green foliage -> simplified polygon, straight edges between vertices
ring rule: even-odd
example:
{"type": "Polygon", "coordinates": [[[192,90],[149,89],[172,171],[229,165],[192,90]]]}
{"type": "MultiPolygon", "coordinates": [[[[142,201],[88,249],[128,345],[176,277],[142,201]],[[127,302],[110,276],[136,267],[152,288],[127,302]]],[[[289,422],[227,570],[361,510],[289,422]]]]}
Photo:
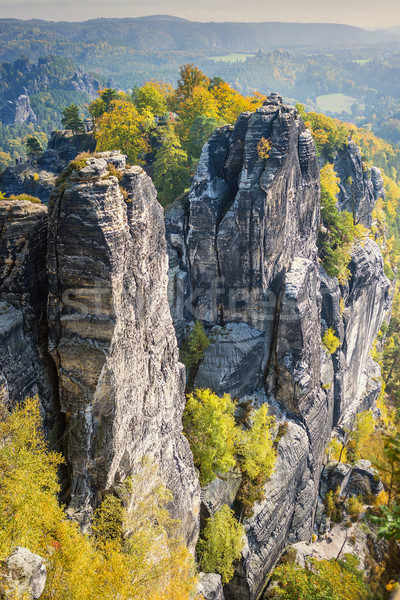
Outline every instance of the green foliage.
{"type": "Polygon", "coordinates": [[[189,334],[183,342],[180,352],[180,359],[186,367],[188,374],[188,383],[190,388],[192,385],[199,365],[203,358],[205,351],[210,344],[210,340],[205,333],[203,325],[200,321],[197,320],[189,334]]]}
{"type": "Polygon", "coordinates": [[[355,497],[351,496],[352,497],[349,497],[347,502],[348,510],[349,513],[352,521],[356,521],[358,520],[363,509],[363,505],[362,498],[359,496],[355,497]]]}
{"type": "Polygon", "coordinates": [[[37,137],[31,136],[27,138],[26,146],[28,155],[33,155],[41,153],[43,149],[37,137]]]}
{"type": "Polygon", "coordinates": [[[342,522],[342,513],[341,506],[339,500],[339,491],[338,488],[335,492],[331,490],[327,492],[324,502],[325,506],[325,511],[327,515],[333,522],[338,523],[342,522]]]}
{"type": "Polygon", "coordinates": [[[262,479],[264,483],[271,476],[276,460],[276,454],[271,436],[271,430],[275,422],[274,417],[268,415],[268,406],[264,403],[254,414],[251,427],[247,430],[242,432],[237,443],[237,453],[241,470],[244,473],[252,480],[262,479]]]}
{"type": "Polygon", "coordinates": [[[329,327],[331,328],[328,328],[324,335],[322,339],[322,342],[327,351],[331,354],[334,354],[340,346],[340,340],[335,334],[333,327],[329,327]]]}
{"type": "Polygon", "coordinates": [[[84,131],[83,121],[82,120],[79,113],[80,111],[78,106],[72,103],[71,105],[63,109],[63,117],[61,121],[64,127],[72,131],[74,135],[81,133],[84,131]]]}
{"type": "Polygon", "coordinates": [[[28,201],[35,204],[40,204],[41,202],[42,201],[38,198],[27,194],[22,194],[18,195],[13,195],[9,196],[8,200],[17,201],[19,200],[28,201]]]}
{"type": "Polygon", "coordinates": [[[245,532],[243,526],[237,522],[231,509],[225,503],[215,515],[208,520],[197,546],[198,551],[200,558],[200,565],[202,570],[208,573],[216,572],[220,574],[222,578],[222,582],[226,584],[232,579],[234,572],[234,562],[241,557],[241,552],[244,546],[244,536],[245,532]]]}
{"type": "Polygon", "coordinates": [[[219,125],[219,121],[213,116],[200,115],[195,117],[189,129],[188,153],[192,156],[198,158],[200,155],[203,147],[205,143],[214,131],[219,125]]]}
{"type": "Polygon", "coordinates": [[[162,143],[162,147],[157,151],[154,167],[154,183],[158,192],[158,199],[163,206],[167,206],[183,193],[190,183],[190,176],[187,153],[183,151],[178,138],[171,123],[168,122],[161,135],[162,143]]]}
{"type": "Polygon", "coordinates": [[[267,597],[276,600],[371,600],[372,594],[364,582],[362,572],[357,569],[358,559],[350,555],[345,555],[345,560],[322,560],[310,559],[305,568],[303,568],[296,564],[284,564],[277,567],[273,574],[274,585],[269,590],[267,597]]]}
{"type": "Polygon", "coordinates": [[[167,86],[153,82],[147,82],[140,88],[135,85],[132,95],[134,103],[138,110],[149,109],[155,116],[163,116],[167,111],[167,105],[166,98],[170,90],[167,86]]]}
{"type": "Polygon", "coordinates": [[[224,473],[235,467],[235,444],[238,437],[238,430],[235,425],[234,414],[235,406],[229,395],[225,393],[221,398],[209,390],[196,390],[188,396],[183,418],[184,431],[190,445],[193,454],[195,465],[199,469],[201,485],[205,485],[214,479],[217,473],[224,473]]]}
{"type": "Polygon", "coordinates": [[[353,220],[353,216],[346,211],[339,212],[336,208],[336,195],[340,189],[337,184],[338,180],[333,170],[333,166],[328,163],[321,169],[321,218],[325,229],[320,231],[318,239],[318,244],[321,258],[325,271],[332,277],[337,277],[341,285],[346,282],[350,275],[348,268],[351,258],[351,251],[359,230],[359,226],[355,226],[353,220]]]}

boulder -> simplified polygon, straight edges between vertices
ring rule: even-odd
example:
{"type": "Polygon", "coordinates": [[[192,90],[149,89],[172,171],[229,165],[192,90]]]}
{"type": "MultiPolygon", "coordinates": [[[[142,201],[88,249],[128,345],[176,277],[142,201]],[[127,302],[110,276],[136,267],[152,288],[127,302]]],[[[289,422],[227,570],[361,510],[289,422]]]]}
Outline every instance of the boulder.
{"type": "Polygon", "coordinates": [[[31,552],[26,548],[20,547],[16,547],[12,554],[6,559],[0,574],[0,589],[6,587],[8,591],[4,593],[6,598],[22,597],[26,597],[32,600],[37,600],[41,595],[45,586],[47,575],[47,571],[43,558],[38,555],[31,552]]]}

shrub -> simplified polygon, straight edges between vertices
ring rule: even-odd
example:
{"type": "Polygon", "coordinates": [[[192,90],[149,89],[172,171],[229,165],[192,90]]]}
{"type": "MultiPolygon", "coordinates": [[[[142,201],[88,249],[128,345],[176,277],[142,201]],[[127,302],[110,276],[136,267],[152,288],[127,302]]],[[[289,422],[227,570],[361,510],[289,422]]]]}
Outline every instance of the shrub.
{"type": "Polygon", "coordinates": [[[263,137],[262,137],[258,143],[257,146],[257,151],[259,158],[264,159],[264,160],[268,159],[270,151],[272,147],[272,145],[271,141],[263,137]]]}
{"type": "Polygon", "coordinates": [[[108,163],[107,168],[107,170],[110,176],[114,176],[120,181],[122,178],[122,172],[116,168],[116,166],[112,163],[108,163]]]}
{"type": "Polygon", "coordinates": [[[347,500],[348,510],[350,517],[353,522],[358,520],[363,509],[363,505],[362,500],[360,496],[356,496],[358,497],[349,497],[348,502],[347,500]]]}
{"type": "Polygon", "coordinates": [[[362,572],[357,569],[358,559],[346,554],[344,560],[331,559],[319,561],[313,558],[309,560],[308,564],[303,568],[296,564],[284,564],[277,567],[273,574],[274,585],[270,587],[267,597],[276,600],[367,600],[372,597],[371,592],[364,582],[362,572]]]}
{"type": "Polygon", "coordinates": [[[204,356],[205,351],[209,345],[210,341],[205,333],[203,325],[200,321],[197,320],[188,336],[182,346],[180,353],[180,359],[184,364],[188,372],[188,381],[189,387],[191,387],[197,372],[198,367],[204,356]]]}
{"type": "Polygon", "coordinates": [[[200,389],[187,396],[187,402],[183,416],[184,432],[190,444],[196,467],[200,470],[200,485],[205,485],[214,479],[217,472],[224,473],[235,466],[235,445],[238,435],[238,430],[235,425],[234,414],[235,406],[228,393],[221,397],[206,389],[200,389]]]}
{"type": "Polygon", "coordinates": [[[222,578],[222,582],[226,584],[230,581],[234,573],[234,561],[241,557],[241,552],[244,546],[244,529],[242,525],[238,523],[234,516],[233,512],[225,503],[216,514],[207,521],[202,537],[198,543],[198,549],[201,568],[206,572],[216,572],[220,574],[222,578]]]}
{"type": "Polygon", "coordinates": [[[270,433],[274,423],[274,417],[268,415],[268,406],[264,404],[254,413],[253,422],[251,428],[246,431],[242,432],[237,444],[237,453],[239,457],[239,461],[242,472],[246,473],[251,480],[255,480],[261,478],[265,481],[272,473],[276,460],[276,455],[270,433]]]}
{"type": "Polygon", "coordinates": [[[22,201],[28,201],[32,203],[34,203],[41,204],[41,200],[39,198],[23,193],[24,194],[17,195],[13,195],[9,196],[8,200],[17,201],[21,200],[22,201]]]}
{"type": "Polygon", "coordinates": [[[322,339],[322,342],[327,351],[331,354],[333,354],[336,352],[340,345],[340,340],[335,334],[333,327],[330,327],[325,333],[322,339]]]}

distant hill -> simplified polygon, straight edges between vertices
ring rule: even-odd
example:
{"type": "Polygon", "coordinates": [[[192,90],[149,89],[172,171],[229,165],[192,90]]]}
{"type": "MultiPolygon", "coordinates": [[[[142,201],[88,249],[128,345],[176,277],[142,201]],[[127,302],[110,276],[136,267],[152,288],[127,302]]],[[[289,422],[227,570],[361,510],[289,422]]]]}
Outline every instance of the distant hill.
{"type": "Polygon", "coordinates": [[[361,28],[340,24],[267,22],[259,23],[219,22],[201,23],[164,15],[128,19],[95,19],[84,22],[50,22],[37,20],[27,21],[8,19],[0,19],[0,42],[9,43],[18,40],[33,41],[59,45],[77,42],[108,43],[112,45],[127,46],[138,51],[152,52],[175,51],[228,51],[251,52],[275,47],[320,46],[379,43],[389,41],[394,35],[386,31],[368,31],[361,28]]]}

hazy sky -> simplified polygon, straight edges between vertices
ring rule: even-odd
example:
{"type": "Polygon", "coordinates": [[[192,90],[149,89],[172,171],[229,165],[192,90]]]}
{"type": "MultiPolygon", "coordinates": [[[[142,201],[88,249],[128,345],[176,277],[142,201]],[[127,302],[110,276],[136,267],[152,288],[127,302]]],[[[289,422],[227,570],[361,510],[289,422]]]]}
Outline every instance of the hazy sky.
{"type": "Polygon", "coordinates": [[[171,14],[192,20],[207,21],[287,21],[310,22],[335,22],[373,28],[395,25],[400,25],[400,0],[394,0],[259,0],[198,0],[194,2],[189,0],[148,0],[144,1],[128,0],[0,0],[0,18],[12,17],[25,19],[38,18],[50,20],[65,20],[74,21],[100,17],[134,17],[152,14],[171,14]]]}

